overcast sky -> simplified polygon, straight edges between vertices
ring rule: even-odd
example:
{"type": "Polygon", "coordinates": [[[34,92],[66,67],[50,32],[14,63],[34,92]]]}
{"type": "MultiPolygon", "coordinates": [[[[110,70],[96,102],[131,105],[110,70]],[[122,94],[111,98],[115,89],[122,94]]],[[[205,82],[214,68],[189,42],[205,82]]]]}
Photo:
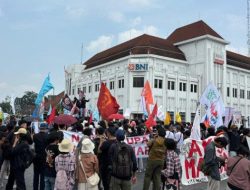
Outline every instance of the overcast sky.
{"type": "Polygon", "coordinates": [[[71,64],[79,64],[81,59],[81,45],[83,42],[83,60],[86,60],[98,52],[145,33],[165,38],[175,29],[182,26],[202,19],[225,39],[230,42],[230,49],[243,54],[247,53],[247,0],[139,0],[0,0],[0,101],[8,95],[18,96],[21,97],[24,91],[31,90],[38,92],[46,75],[50,72],[51,80],[55,87],[55,94],[64,90],[64,66],[71,64]]]}

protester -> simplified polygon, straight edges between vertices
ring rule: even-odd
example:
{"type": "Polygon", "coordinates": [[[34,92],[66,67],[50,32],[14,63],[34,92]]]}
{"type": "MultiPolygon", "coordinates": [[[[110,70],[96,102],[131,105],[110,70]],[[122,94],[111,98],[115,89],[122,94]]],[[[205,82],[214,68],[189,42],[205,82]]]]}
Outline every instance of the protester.
{"type": "Polygon", "coordinates": [[[109,139],[105,141],[101,144],[100,145],[100,160],[99,160],[101,168],[100,169],[101,178],[103,183],[104,190],[109,190],[110,178],[110,171],[108,167],[109,156],[109,150],[112,144],[116,142],[116,139],[115,134],[116,130],[111,124],[108,129],[106,131],[106,135],[108,138],[109,139]]]}
{"type": "MultiPolygon", "coordinates": [[[[165,163],[166,166],[164,170],[162,170],[162,173],[165,178],[165,181],[164,181],[168,187],[173,186],[177,188],[178,189],[181,177],[181,166],[179,157],[177,153],[175,152],[176,148],[176,142],[172,139],[167,138],[165,142],[165,146],[167,147],[166,159],[165,163]]],[[[170,189],[169,187],[168,189],[170,189]]]]}
{"type": "Polygon", "coordinates": [[[224,137],[217,137],[210,143],[206,146],[205,151],[204,159],[206,167],[209,168],[210,171],[208,175],[208,190],[220,190],[220,177],[219,168],[221,164],[222,166],[224,162],[225,164],[225,159],[227,158],[221,157],[217,157],[216,154],[216,147],[219,148],[224,148],[227,146],[228,142],[226,138],[224,137]]]}
{"type": "Polygon", "coordinates": [[[44,176],[45,190],[54,190],[55,179],[56,177],[55,163],[55,159],[59,154],[60,153],[58,147],[59,140],[59,136],[58,132],[54,131],[48,135],[48,139],[47,141],[48,145],[45,150],[46,154],[46,163],[44,169],[44,176]]]}
{"type": "Polygon", "coordinates": [[[64,139],[59,145],[59,149],[60,153],[55,159],[55,169],[57,173],[56,176],[54,190],[72,190],[74,186],[75,182],[75,178],[76,160],[75,155],[71,154],[71,153],[73,150],[73,145],[68,139],[64,139]]]}
{"type": "Polygon", "coordinates": [[[238,127],[235,125],[231,125],[230,128],[230,130],[228,130],[229,144],[229,155],[232,157],[237,155],[237,152],[240,146],[240,135],[238,131],[238,127]]]}
{"type": "Polygon", "coordinates": [[[158,131],[154,137],[154,139],[150,140],[147,144],[149,148],[149,155],[148,159],[147,164],[144,181],[143,188],[143,190],[147,190],[149,189],[151,180],[153,181],[153,190],[160,190],[160,185],[161,177],[160,179],[161,173],[161,171],[164,165],[165,156],[166,150],[165,141],[165,137],[166,133],[164,129],[160,126],[158,127],[158,131]]]}
{"type": "Polygon", "coordinates": [[[183,143],[183,133],[181,131],[181,127],[182,126],[179,125],[175,126],[176,130],[176,132],[174,134],[174,140],[176,141],[177,145],[176,151],[178,155],[179,153],[180,155],[180,149],[183,143]]]}
{"type": "Polygon", "coordinates": [[[165,138],[167,138],[174,139],[175,137],[173,133],[173,132],[170,131],[170,126],[169,125],[165,125],[164,127],[166,131],[166,135],[165,138]]]}
{"type": "Polygon", "coordinates": [[[227,174],[229,177],[228,182],[228,186],[233,190],[250,190],[250,160],[247,159],[249,155],[249,150],[244,147],[245,146],[240,146],[238,150],[237,151],[237,155],[233,157],[229,157],[227,164],[227,174]]]}
{"type": "Polygon", "coordinates": [[[82,141],[81,152],[78,156],[77,161],[76,175],[76,179],[78,184],[78,190],[98,190],[98,181],[97,184],[92,186],[93,185],[89,184],[87,179],[95,174],[98,175],[97,173],[99,172],[99,165],[97,157],[94,153],[94,148],[95,148],[94,144],[90,139],[86,138],[82,141]]]}
{"type": "Polygon", "coordinates": [[[120,129],[119,128],[116,132],[116,136],[117,142],[111,145],[109,152],[110,158],[109,162],[109,166],[111,169],[111,171],[110,190],[131,190],[131,179],[133,184],[136,182],[136,178],[135,173],[137,169],[136,157],[132,147],[124,142],[125,138],[125,131],[120,129]]]}
{"type": "Polygon", "coordinates": [[[241,141],[241,145],[245,146],[247,149],[248,150],[250,150],[247,142],[247,137],[250,137],[250,129],[248,128],[244,128],[242,132],[241,141]]]}
{"type": "Polygon", "coordinates": [[[39,127],[39,133],[35,134],[33,137],[34,144],[35,150],[36,155],[33,162],[34,170],[33,186],[33,190],[39,190],[37,189],[44,190],[44,169],[46,162],[46,154],[45,149],[47,145],[47,140],[48,136],[47,132],[48,128],[48,124],[44,123],[41,123],[39,127]]]}
{"type": "Polygon", "coordinates": [[[24,173],[27,168],[31,163],[30,161],[33,161],[33,156],[31,159],[30,149],[28,143],[29,138],[27,134],[27,130],[25,128],[21,128],[16,132],[14,133],[15,137],[12,150],[11,151],[10,168],[10,172],[8,180],[6,187],[6,190],[10,190],[13,189],[14,181],[16,181],[17,189],[24,190],[26,190],[24,175],[24,173]],[[29,163],[29,165],[25,164],[29,163]]]}

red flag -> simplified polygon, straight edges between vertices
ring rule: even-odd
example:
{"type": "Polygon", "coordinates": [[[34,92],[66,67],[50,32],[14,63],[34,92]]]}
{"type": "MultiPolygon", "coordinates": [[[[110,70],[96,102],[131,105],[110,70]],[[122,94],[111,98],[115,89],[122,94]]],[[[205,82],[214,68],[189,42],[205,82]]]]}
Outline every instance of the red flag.
{"type": "Polygon", "coordinates": [[[54,121],[56,114],[56,109],[57,108],[53,107],[51,113],[47,119],[47,123],[50,124],[54,121]]]}
{"type": "Polygon", "coordinates": [[[148,119],[145,123],[146,126],[149,131],[151,131],[151,127],[155,125],[156,125],[155,117],[156,117],[158,109],[157,103],[156,103],[151,114],[150,114],[148,119]]]}
{"type": "Polygon", "coordinates": [[[89,119],[89,124],[91,124],[93,122],[93,118],[92,113],[91,111],[89,119]]]}
{"type": "Polygon", "coordinates": [[[150,104],[153,104],[153,97],[150,85],[148,81],[149,80],[147,80],[142,91],[141,96],[144,97],[146,106],[146,111],[147,109],[148,114],[150,114],[150,104]]]}
{"type": "Polygon", "coordinates": [[[104,83],[101,83],[101,87],[98,99],[97,105],[99,112],[104,120],[108,120],[108,117],[112,114],[114,114],[118,112],[119,108],[120,107],[115,98],[115,97],[112,96],[109,90],[105,85],[104,83]]]}

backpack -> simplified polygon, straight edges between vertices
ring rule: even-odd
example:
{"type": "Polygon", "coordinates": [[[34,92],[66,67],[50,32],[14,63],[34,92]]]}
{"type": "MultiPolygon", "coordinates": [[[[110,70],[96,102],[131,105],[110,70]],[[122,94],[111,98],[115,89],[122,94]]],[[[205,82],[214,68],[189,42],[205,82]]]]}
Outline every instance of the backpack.
{"type": "Polygon", "coordinates": [[[112,163],[112,173],[115,177],[122,178],[130,178],[132,175],[132,169],[133,165],[131,157],[131,153],[129,147],[125,143],[119,144],[121,143],[118,143],[114,146],[116,146],[114,154],[113,162],[112,163]]]}
{"type": "Polygon", "coordinates": [[[59,170],[56,175],[55,184],[55,189],[58,190],[68,190],[69,188],[69,181],[65,170],[59,170]]]}
{"type": "Polygon", "coordinates": [[[29,167],[32,163],[34,159],[35,155],[34,151],[30,149],[28,145],[26,145],[28,146],[24,148],[21,154],[17,155],[16,160],[17,158],[17,168],[20,169],[24,170],[28,168],[29,168],[29,167]]]}

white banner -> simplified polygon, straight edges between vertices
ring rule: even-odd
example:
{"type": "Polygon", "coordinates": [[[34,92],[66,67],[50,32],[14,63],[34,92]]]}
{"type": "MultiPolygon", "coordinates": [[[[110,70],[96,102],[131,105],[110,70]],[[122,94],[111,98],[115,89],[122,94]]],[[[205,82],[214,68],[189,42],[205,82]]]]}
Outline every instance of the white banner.
{"type": "Polygon", "coordinates": [[[137,158],[146,158],[148,157],[148,153],[149,147],[148,149],[147,143],[149,140],[149,135],[145,135],[143,136],[127,137],[125,140],[125,142],[133,147],[135,154],[137,158]]]}
{"type": "Polygon", "coordinates": [[[76,147],[83,136],[84,135],[79,133],[67,131],[63,131],[64,135],[64,139],[67,139],[71,141],[74,145],[76,147]]]}
{"type": "MultiPolygon", "coordinates": [[[[215,136],[208,138],[204,140],[194,140],[190,139],[190,138],[185,140],[183,145],[181,149],[180,160],[181,160],[182,172],[182,177],[181,181],[183,185],[190,185],[194,184],[208,181],[207,177],[200,171],[199,170],[199,166],[200,164],[203,160],[205,151],[205,147],[212,141],[214,140],[215,136]]],[[[222,156],[228,158],[228,152],[226,149],[220,148],[216,148],[216,154],[218,157],[222,156]]],[[[225,167],[221,167],[220,172],[221,176],[221,180],[223,180],[227,178],[226,171],[226,165],[225,167]]]]}

